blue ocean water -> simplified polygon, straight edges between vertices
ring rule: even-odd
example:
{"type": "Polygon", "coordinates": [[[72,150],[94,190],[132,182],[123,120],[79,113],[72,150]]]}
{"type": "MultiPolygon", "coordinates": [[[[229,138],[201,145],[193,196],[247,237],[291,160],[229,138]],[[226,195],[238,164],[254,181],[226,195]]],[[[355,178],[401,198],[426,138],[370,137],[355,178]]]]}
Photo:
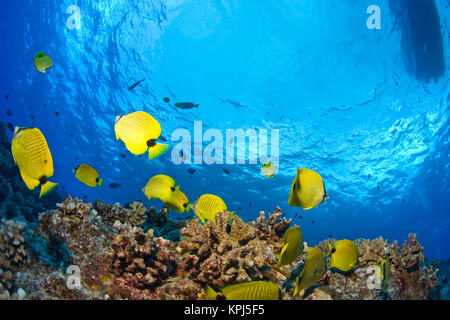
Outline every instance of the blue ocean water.
{"type": "Polygon", "coordinates": [[[222,196],[230,210],[249,220],[255,219],[261,210],[272,212],[278,204],[287,217],[302,216],[293,221],[302,227],[305,241],[314,244],[329,236],[352,239],[382,237],[403,242],[410,231],[416,233],[428,257],[450,258],[449,233],[449,108],[450,96],[449,69],[450,9],[447,0],[367,0],[353,1],[277,0],[255,1],[231,0],[205,0],[27,1],[19,0],[0,3],[1,65],[0,94],[10,96],[1,102],[0,120],[19,126],[38,127],[45,135],[53,156],[55,173],[51,180],[60,183],[57,190],[91,201],[98,198],[110,203],[140,200],[147,206],[161,207],[159,200],[148,201],[141,189],[152,175],[163,173],[173,176],[192,202],[205,192],[222,196]],[[279,170],[272,180],[260,174],[261,164],[173,164],[169,152],[152,161],[129,153],[122,142],[115,140],[114,125],[116,116],[137,110],[147,111],[161,123],[163,135],[172,147],[178,144],[169,140],[176,129],[188,129],[194,136],[194,121],[202,121],[203,131],[216,128],[225,135],[226,129],[279,129],[279,170]],[[314,169],[323,177],[330,199],[318,207],[305,211],[287,205],[291,183],[298,167],[314,169]],[[71,170],[82,163],[88,163],[97,169],[105,182],[101,188],[89,188],[75,179],[71,170]],[[42,50],[51,57],[54,66],[45,74],[38,73],[33,64],[35,54],[42,50]],[[381,29],[369,29],[366,24],[370,4],[381,8],[381,29]],[[69,28],[73,11],[67,9],[73,5],[80,9],[80,28],[69,28]],[[174,102],[190,101],[199,104],[198,108],[182,110],[175,107],[174,102]],[[130,91],[128,86],[144,78],[143,82],[130,91]],[[110,183],[120,183],[120,188],[109,188],[110,183]],[[163,102],[163,97],[170,97],[170,103],[163,102]],[[187,173],[189,168],[197,170],[194,174],[187,173]]]}

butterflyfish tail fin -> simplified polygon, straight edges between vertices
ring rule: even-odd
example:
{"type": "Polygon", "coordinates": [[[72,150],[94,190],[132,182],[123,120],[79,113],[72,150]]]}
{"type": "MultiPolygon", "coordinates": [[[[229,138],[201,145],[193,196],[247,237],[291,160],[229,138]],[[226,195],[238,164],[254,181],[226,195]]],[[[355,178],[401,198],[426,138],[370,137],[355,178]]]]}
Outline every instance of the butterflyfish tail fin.
{"type": "Polygon", "coordinates": [[[164,144],[156,143],[155,145],[149,148],[149,152],[148,159],[151,160],[159,156],[165,152],[166,152],[169,147],[168,145],[164,144]]]}
{"type": "Polygon", "coordinates": [[[58,184],[59,183],[55,183],[48,181],[41,185],[41,189],[39,197],[40,198],[50,193],[58,184]]]}
{"type": "Polygon", "coordinates": [[[206,300],[217,300],[218,293],[215,291],[207,284],[206,287],[206,300]]]}

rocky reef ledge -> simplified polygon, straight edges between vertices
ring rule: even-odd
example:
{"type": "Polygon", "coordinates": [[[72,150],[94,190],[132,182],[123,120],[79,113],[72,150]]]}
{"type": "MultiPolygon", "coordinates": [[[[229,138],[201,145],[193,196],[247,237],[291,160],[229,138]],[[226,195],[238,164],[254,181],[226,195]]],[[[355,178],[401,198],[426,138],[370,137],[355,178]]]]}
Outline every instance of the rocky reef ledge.
{"type": "MultiPolygon", "coordinates": [[[[280,208],[267,215],[262,211],[256,220],[246,223],[237,215],[233,216],[230,228],[230,212],[217,213],[215,223],[209,221],[203,225],[196,216],[187,220],[171,219],[167,210],[146,209],[142,203],[135,202],[124,208],[118,204],[112,205],[97,201],[93,204],[68,196],[65,201],[56,205],[56,209],[40,213],[38,223],[27,229],[25,223],[2,219],[0,226],[0,299],[205,299],[205,289],[206,283],[218,290],[225,285],[257,280],[268,280],[278,283],[281,291],[281,298],[287,300],[293,299],[295,280],[305,261],[308,244],[294,263],[288,266],[277,267],[277,256],[281,249],[284,232],[291,226],[291,221],[283,217],[280,208]]],[[[295,299],[431,299],[439,296],[438,268],[432,264],[426,264],[422,247],[414,234],[409,234],[409,240],[400,245],[396,242],[390,243],[380,237],[372,240],[362,239],[354,240],[359,248],[358,268],[349,274],[330,271],[327,258],[327,271],[318,283],[307,291],[304,296],[298,295],[295,299]],[[392,277],[388,294],[384,294],[369,284],[374,268],[383,261],[387,251],[390,257],[392,277]]],[[[327,253],[327,242],[333,243],[335,239],[326,239],[315,246],[327,253]]]]}

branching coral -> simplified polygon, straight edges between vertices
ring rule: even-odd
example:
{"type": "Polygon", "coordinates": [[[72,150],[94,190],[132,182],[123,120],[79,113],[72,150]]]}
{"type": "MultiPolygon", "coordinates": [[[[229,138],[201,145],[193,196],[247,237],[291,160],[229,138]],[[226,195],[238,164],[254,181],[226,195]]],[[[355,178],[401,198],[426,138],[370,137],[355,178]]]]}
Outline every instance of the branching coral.
{"type": "Polygon", "coordinates": [[[200,289],[199,286],[196,291],[194,286],[188,284],[185,289],[181,284],[178,286],[176,281],[168,278],[176,277],[181,269],[180,259],[176,259],[175,244],[162,238],[157,238],[153,237],[153,231],[150,230],[145,233],[141,228],[124,225],[117,221],[114,227],[119,231],[118,235],[113,236],[111,247],[111,256],[113,272],[116,277],[112,286],[111,295],[112,298],[143,299],[166,299],[173,297],[180,299],[193,299],[200,289]],[[172,287],[178,288],[171,291],[172,287]]]}
{"type": "Polygon", "coordinates": [[[393,254],[393,263],[398,271],[412,271],[417,270],[422,262],[424,261],[423,248],[418,241],[416,234],[410,233],[408,236],[408,244],[405,240],[401,250],[395,241],[390,247],[391,251],[393,254]]]}
{"type": "Polygon", "coordinates": [[[231,230],[227,228],[231,212],[216,213],[216,223],[209,221],[203,224],[197,219],[192,220],[180,231],[182,238],[179,244],[179,251],[184,253],[184,268],[193,280],[219,287],[227,284],[266,279],[279,280],[269,266],[274,266],[277,261],[272,248],[257,237],[257,228],[245,223],[237,216],[232,217],[231,230]]]}
{"type": "Polygon", "coordinates": [[[292,219],[287,220],[284,217],[280,222],[279,220],[282,215],[281,209],[277,206],[273,214],[268,213],[268,221],[265,217],[265,212],[261,211],[258,218],[254,221],[250,222],[250,225],[254,226],[257,229],[256,234],[259,239],[264,240],[268,243],[279,242],[283,236],[285,232],[289,227],[292,219]]]}

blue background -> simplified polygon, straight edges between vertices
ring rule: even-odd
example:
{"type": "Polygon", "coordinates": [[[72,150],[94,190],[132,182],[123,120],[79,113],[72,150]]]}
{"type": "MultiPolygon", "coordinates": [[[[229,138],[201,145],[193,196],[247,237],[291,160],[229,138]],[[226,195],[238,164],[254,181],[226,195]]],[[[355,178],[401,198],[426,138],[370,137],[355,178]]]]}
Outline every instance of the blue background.
{"type": "MultiPolygon", "coordinates": [[[[383,0],[357,1],[276,0],[254,1],[235,0],[107,1],[20,1],[0,3],[1,65],[0,94],[11,96],[1,103],[0,119],[14,125],[39,127],[46,137],[54,159],[55,174],[51,181],[59,182],[69,194],[93,200],[99,198],[111,203],[141,200],[147,205],[161,206],[160,201],[147,201],[141,190],[151,176],[161,173],[172,175],[192,202],[205,192],[222,196],[230,209],[246,219],[256,219],[260,210],[273,211],[278,204],[289,218],[300,212],[304,219],[293,221],[302,227],[305,241],[313,245],[331,234],[336,238],[372,238],[380,236],[401,242],[407,238],[408,232],[415,232],[429,257],[449,258],[449,99],[448,63],[440,67],[443,75],[432,78],[410,71],[420,51],[431,52],[427,46],[414,46],[421,41],[408,33],[408,24],[428,17],[411,20],[404,2],[383,0]],[[193,136],[193,120],[203,121],[203,129],[214,128],[221,130],[258,128],[280,129],[280,170],[272,180],[260,175],[260,165],[173,165],[169,152],[153,161],[130,154],[114,135],[115,116],[137,110],[149,112],[161,123],[163,136],[169,139],[176,128],[187,128],[193,136]],[[331,199],[318,207],[304,212],[287,204],[291,182],[298,167],[310,168],[321,174],[331,199]],[[85,162],[95,167],[106,181],[102,188],[89,188],[75,179],[71,169],[85,162]],[[372,4],[381,6],[382,30],[368,30],[366,8],[372,4]],[[33,64],[35,54],[42,50],[53,59],[53,68],[46,74],[38,73],[33,64]],[[81,29],[68,29],[66,9],[73,3],[81,8],[81,29]],[[190,101],[201,104],[198,109],[178,110],[172,102],[190,101]],[[145,77],[145,81],[131,91],[126,90],[132,83],[145,77]],[[121,188],[113,189],[107,185],[120,182],[121,188]],[[187,172],[188,167],[197,169],[192,176],[187,172]],[[6,116],[5,109],[11,109],[13,116],[6,116]],[[169,104],[161,100],[167,96],[172,100],[169,104]]],[[[444,62],[449,62],[449,1],[436,0],[440,20],[444,62]]]]}

